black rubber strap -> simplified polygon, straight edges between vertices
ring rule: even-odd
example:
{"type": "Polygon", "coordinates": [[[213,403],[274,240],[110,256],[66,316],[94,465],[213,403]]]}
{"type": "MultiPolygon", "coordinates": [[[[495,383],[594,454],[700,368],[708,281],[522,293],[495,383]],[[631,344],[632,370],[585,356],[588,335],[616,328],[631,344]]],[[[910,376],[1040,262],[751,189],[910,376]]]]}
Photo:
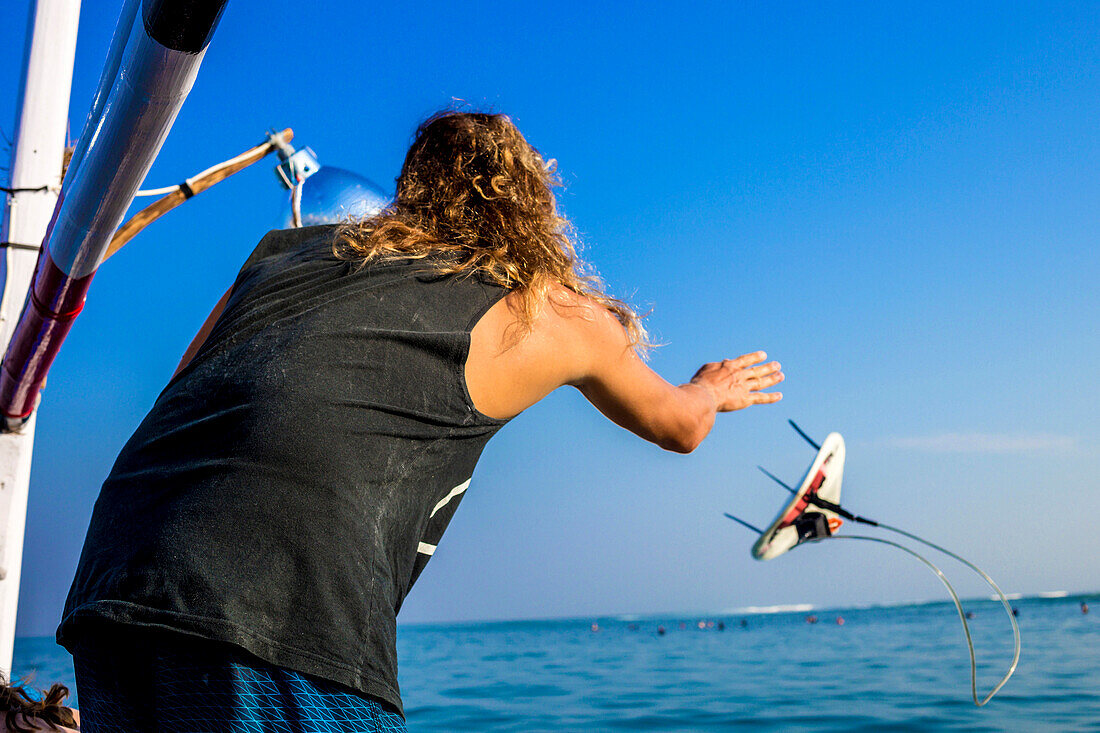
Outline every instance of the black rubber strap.
{"type": "Polygon", "coordinates": [[[43,184],[43,186],[31,188],[29,187],[21,187],[13,188],[0,186],[0,191],[10,194],[36,192],[43,192],[49,190],[49,186],[43,184]]]}
{"type": "Polygon", "coordinates": [[[0,242],[0,248],[20,249],[21,250],[39,251],[42,248],[38,245],[35,245],[12,242],[0,242]]]}
{"type": "Polygon", "coordinates": [[[844,509],[838,504],[826,500],[816,495],[812,495],[806,494],[805,498],[809,504],[832,511],[840,516],[855,522],[866,524],[872,526],[879,526],[877,522],[873,520],[864,518],[853,514],[844,509]]]}

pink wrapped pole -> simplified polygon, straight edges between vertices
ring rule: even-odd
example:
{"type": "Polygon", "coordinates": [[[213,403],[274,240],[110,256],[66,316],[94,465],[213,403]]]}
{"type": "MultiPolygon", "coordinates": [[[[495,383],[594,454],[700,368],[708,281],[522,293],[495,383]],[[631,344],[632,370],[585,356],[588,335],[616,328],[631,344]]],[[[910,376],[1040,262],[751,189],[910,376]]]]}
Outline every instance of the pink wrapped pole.
{"type": "Polygon", "coordinates": [[[129,0],[122,14],[99,91],[82,134],[47,231],[24,306],[0,368],[0,406],[6,429],[15,429],[31,415],[42,384],[74,320],[82,308],[91,280],[136,192],[155,159],[195,79],[206,49],[227,0],[129,0]]]}

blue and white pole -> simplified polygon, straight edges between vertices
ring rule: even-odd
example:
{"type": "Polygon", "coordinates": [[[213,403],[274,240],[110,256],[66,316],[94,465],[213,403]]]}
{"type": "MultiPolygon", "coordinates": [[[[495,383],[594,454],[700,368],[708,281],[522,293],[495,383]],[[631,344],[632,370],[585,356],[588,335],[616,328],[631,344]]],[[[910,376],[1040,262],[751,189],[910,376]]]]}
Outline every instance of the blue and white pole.
{"type": "Polygon", "coordinates": [[[158,153],[196,77],[207,46],[227,0],[131,0],[123,11],[100,86],[65,180],[42,249],[28,296],[0,370],[0,409],[10,429],[31,416],[43,380],[73,322],[81,310],[93,276],[115,232],[158,153]]]}

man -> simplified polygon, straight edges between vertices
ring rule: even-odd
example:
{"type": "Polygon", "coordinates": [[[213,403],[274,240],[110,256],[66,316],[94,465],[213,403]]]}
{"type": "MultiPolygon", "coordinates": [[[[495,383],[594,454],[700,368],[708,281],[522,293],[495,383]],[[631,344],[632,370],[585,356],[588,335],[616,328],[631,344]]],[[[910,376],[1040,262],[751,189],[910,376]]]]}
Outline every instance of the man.
{"type": "Polygon", "coordinates": [[[216,716],[218,730],[297,724],[324,730],[403,730],[396,670],[396,615],[458,505],[485,443],[512,417],[562,385],[574,385],[609,419],[666,449],[690,453],[709,432],[716,413],[778,401],[780,394],[761,392],[783,380],[777,364],[760,352],[703,366],[690,382],[675,387],[648,368],[636,352],[648,345],[636,314],[607,293],[576,257],[567,221],[556,213],[553,170],[504,115],[447,112],[422,124],[404,162],[393,205],[373,218],[341,225],[271,233],[261,242],[186,352],[176,373],[120,455],[99,496],[58,639],[74,653],[84,730],[202,730],[216,716]]]}

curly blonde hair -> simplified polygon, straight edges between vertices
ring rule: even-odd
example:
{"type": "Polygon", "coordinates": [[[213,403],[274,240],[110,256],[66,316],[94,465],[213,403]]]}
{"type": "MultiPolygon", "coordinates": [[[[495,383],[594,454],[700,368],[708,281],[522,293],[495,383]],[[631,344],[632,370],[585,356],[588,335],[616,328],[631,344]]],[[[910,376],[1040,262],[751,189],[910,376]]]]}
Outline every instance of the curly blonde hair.
{"type": "Polygon", "coordinates": [[[519,294],[516,305],[521,334],[528,331],[553,283],[599,303],[618,318],[635,346],[644,351],[650,345],[639,317],[629,305],[607,294],[600,278],[578,257],[571,223],[558,213],[553,189],[561,186],[553,160],[545,161],[506,115],[445,111],[433,115],[419,126],[400,173],[394,202],[374,217],[346,222],[337,229],[333,252],[343,259],[360,261],[433,258],[432,270],[440,274],[477,274],[494,283],[519,294]]]}

